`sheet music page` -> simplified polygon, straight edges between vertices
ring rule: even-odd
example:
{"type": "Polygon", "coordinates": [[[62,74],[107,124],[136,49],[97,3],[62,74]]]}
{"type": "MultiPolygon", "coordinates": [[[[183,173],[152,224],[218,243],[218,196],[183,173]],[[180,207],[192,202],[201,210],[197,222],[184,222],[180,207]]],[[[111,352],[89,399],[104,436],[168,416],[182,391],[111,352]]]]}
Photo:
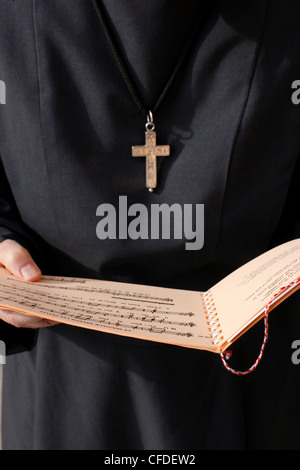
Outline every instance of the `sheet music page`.
{"type": "Polygon", "coordinates": [[[217,284],[210,290],[213,296],[224,337],[227,340],[244,326],[271,301],[273,297],[279,290],[300,277],[300,239],[297,239],[270,250],[262,255],[246,264],[225,278],[217,284]]]}
{"type": "Polygon", "coordinates": [[[96,280],[43,276],[39,282],[28,282],[16,279],[5,268],[0,268],[0,307],[11,308],[21,312],[34,314],[38,316],[73,325],[115,334],[196,348],[216,351],[209,332],[205,317],[201,292],[188,291],[96,280]]]}

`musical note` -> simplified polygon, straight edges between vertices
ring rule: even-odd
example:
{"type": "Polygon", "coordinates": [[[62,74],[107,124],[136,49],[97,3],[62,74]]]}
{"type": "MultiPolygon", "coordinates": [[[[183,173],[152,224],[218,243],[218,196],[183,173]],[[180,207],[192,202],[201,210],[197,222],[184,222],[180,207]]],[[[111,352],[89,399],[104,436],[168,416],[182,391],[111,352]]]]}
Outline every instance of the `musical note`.
{"type": "MultiPolygon", "coordinates": [[[[140,332],[148,338],[167,337],[174,337],[179,336],[187,339],[193,336],[192,330],[196,329],[196,321],[185,321],[182,317],[195,317],[194,311],[175,309],[174,299],[164,296],[160,297],[140,292],[124,292],[120,289],[105,287],[97,288],[94,281],[77,283],[70,279],[43,276],[41,283],[27,283],[7,277],[5,283],[0,275],[0,300],[11,306],[18,305],[26,313],[34,314],[66,323],[112,332],[116,331],[126,335],[139,337],[140,332]]],[[[107,283],[108,286],[116,283],[107,283]]]]}

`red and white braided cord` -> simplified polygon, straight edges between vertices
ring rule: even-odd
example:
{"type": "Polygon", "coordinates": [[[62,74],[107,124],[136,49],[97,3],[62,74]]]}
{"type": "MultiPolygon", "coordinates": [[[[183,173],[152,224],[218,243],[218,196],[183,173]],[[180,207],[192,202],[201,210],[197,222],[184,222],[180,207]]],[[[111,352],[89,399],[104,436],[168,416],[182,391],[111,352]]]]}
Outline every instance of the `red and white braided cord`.
{"type": "Polygon", "coordinates": [[[283,287],[275,294],[271,300],[267,305],[264,310],[264,336],[262,345],[258,357],[254,363],[250,368],[245,371],[239,371],[232,368],[228,365],[226,361],[231,357],[231,351],[226,351],[220,354],[223,363],[227,370],[234,374],[241,376],[246,375],[254,371],[260,362],[264,352],[268,337],[269,331],[269,325],[268,321],[269,313],[270,306],[278,296],[283,290],[290,289],[291,287],[300,283],[300,279],[296,279],[298,280],[292,282],[287,286],[283,287]]]}

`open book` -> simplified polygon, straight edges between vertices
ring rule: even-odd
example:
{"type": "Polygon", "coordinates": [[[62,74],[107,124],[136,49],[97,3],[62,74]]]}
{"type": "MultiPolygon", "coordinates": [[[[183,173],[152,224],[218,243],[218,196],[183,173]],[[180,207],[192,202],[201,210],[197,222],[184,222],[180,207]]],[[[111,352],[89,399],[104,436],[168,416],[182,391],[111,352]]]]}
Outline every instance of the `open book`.
{"type": "Polygon", "coordinates": [[[0,307],[46,318],[67,324],[130,337],[161,342],[222,353],[240,336],[263,317],[266,309],[271,310],[300,287],[300,238],[275,248],[254,259],[232,273],[206,292],[198,292],[115,282],[75,278],[44,276],[37,282],[25,282],[14,277],[5,269],[0,267],[0,307]]]}

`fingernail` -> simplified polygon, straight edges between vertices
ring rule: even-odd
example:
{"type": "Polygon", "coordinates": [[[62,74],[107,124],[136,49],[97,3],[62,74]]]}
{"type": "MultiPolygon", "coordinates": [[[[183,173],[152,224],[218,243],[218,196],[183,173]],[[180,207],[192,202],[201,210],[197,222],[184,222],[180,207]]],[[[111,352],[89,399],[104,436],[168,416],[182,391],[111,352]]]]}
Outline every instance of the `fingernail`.
{"type": "Polygon", "coordinates": [[[39,271],[37,267],[30,263],[28,263],[21,268],[21,273],[24,278],[24,279],[28,279],[32,278],[37,275],[39,271]]]}

